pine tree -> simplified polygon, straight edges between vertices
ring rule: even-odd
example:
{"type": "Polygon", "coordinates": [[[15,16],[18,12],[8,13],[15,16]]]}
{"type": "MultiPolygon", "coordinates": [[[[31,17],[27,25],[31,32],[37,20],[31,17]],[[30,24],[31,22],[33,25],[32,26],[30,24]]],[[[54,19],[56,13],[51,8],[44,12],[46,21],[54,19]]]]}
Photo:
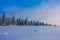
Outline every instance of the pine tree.
{"type": "Polygon", "coordinates": [[[33,25],[33,24],[32,20],[31,20],[29,25],[33,25]]]}
{"type": "Polygon", "coordinates": [[[22,25],[24,25],[24,20],[22,19],[20,23],[22,25]]]}
{"type": "Polygon", "coordinates": [[[42,24],[43,27],[45,25],[43,21],[42,24]]]}
{"type": "Polygon", "coordinates": [[[15,16],[13,17],[11,23],[12,21],[12,25],[15,25],[15,16]]]}
{"type": "Polygon", "coordinates": [[[27,23],[28,19],[26,18],[24,23],[26,24],[24,25],[29,25],[27,23]]]}
{"type": "Polygon", "coordinates": [[[11,18],[7,18],[6,26],[7,24],[8,26],[11,25],[10,22],[11,24],[10,19],[11,18]]]}
{"type": "Polygon", "coordinates": [[[20,19],[21,18],[17,19],[17,25],[21,25],[20,20],[20,19]]]}
{"type": "Polygon", "coordinates": [[[3,12],[2,21],[2,25],[6,25],[6,17],[5,12],[3,12]]]}

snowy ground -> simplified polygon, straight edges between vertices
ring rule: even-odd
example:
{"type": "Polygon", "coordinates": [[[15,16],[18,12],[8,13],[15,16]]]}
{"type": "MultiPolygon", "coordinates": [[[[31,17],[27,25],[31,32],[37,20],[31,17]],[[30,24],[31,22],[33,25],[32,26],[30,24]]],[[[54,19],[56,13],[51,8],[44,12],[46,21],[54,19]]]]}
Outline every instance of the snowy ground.
{"type": "Polygon", "coordinates": [[[11,26],[1,27],[0,25],[0,40],[60,40],[60,27],[48,26],[11,26]]]}

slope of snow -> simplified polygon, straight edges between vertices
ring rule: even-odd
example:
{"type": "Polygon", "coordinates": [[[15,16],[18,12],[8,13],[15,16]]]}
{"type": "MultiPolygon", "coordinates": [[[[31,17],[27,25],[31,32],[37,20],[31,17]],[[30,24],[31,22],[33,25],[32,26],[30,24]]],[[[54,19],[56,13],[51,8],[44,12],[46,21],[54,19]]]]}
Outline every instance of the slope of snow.
{"type": "Polygon", "coordinates": [[[10,26],[2,27],[4,26],[1,27],[0,25],[0,40],[60,40],[60,27],[48,26],[10,26]]]}

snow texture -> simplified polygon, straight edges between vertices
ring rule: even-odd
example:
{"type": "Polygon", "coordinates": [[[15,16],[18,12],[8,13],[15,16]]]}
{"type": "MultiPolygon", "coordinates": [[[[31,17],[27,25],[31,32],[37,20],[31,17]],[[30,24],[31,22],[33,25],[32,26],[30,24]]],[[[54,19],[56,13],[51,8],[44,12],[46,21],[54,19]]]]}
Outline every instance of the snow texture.
{"type": "Polygon", "coordinates": [[[60,40],[60,27],[48,26],[0,26],[0,40],[60,40]]]}

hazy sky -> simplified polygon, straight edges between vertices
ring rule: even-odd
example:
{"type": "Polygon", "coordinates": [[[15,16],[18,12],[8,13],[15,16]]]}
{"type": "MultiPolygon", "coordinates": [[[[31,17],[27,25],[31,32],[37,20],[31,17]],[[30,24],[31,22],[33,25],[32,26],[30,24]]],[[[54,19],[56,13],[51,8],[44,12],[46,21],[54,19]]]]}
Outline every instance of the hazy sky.
{"type": "Polygon", "coordinates": [[[60,0],[0,0],[0,14],[3,14],[1,13],[6,12],[7,16],[10,16],[8,17],[12,16],[16,16],[16,18],[20,17],[21,18],[28,18],[30,20],[36,20],[49,23],[54,24],[60,25],[60,0]]]}

